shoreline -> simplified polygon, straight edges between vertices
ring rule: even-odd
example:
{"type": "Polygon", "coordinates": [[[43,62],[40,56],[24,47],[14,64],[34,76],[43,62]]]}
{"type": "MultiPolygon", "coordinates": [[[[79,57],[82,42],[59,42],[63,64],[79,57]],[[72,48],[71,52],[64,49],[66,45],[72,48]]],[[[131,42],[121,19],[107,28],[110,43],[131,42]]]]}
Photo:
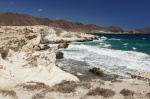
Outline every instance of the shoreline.
{"type": "MultiPolygon", "coordinates": [[[[107,90],[109,89],[115,92],[111,97],[108,93],[103,92],[112,99],[119,99],[130,98],[141,99],[141,97],[145,99],[150,98],[145,94],[149,94],[150,91],[149,80],[144,81],[135,79],[113,79],[109,81],[105,81],[100,79],[99,77],[95,76],[97,78],[91,77],[81,77],[80,80],[75,76],[58,68],[56,62],[56,57],[55,48],[57,48],[56,44],[53,46],[47,47],[50,39],[52,43],[53,42],[62,41],[62,38],[67,41],[71,40],[76,41],[74,40],[79,40],[83,41],[88,39],[90,41],[95,37],[91,35],[84,34],[78,35],[74,32],[71,32],[68,36],[67,32],[62,30],[61,33],[57,32],[59,30],[51,28],[47,30],[46,26],[46,32],[40,31],[41,28],[36,29],[36,27],[29,27],[29,29],[33,30],[37,36],[30,40],[22,37],[21,36],[25,34],[20,34],[19,37],[20,38],[17,43],[13,42],[7,45],[11,45],[13,44],[17,47],[17,51],[10,51],[6,59],[0,58],[0,85],[0,98],[5,99],[39,99],[37,98],[45,99],[49,98],[58,99],[85,99],[93,99],[98,98],[105,99],[105,96],[99,95],[88,95],[89,92],[95,88],[99,88],[99,87],[103,88],[107,90]],[[131,90],[136,94],[129,96],[124,96],[120,93],[123,88],[131,90]],[[42,40],[47,44],[39,44],[41,40],[42,40]],[[26,42],[22,43],[22,39],[26,40],[26,42]],[[68,82],[63,83],[64,80],[69,81],[69,84],[68,82]],[[44,35],[42,39],[39,34],[44,35]],[[68,90],[65,93],[64,90],[68,90]],[[68,83],[68,87],[66,84],[68,83]]],[[[4,43],[12,39],[7,36],[10,32],[12,35],[14,31],[18,32],[13,28],[13,32],[11,30],[7,31],[6,35],[6,39],[4,43]]],[[[81,75],[79,71],[76,71],[78,74],[81,75]]],[[[30,35],[31,30],[28,34],[30,35]]],[[[144,73],[141,77],[143,78],[144,73]]],[[[28,33],[27,31],[23,33],[28,33]]],[[[12,38],[14,39],[19,39],[17,38],[12,38]]],[[[93,74],[90,75],[93,76],[93,74]]]]}

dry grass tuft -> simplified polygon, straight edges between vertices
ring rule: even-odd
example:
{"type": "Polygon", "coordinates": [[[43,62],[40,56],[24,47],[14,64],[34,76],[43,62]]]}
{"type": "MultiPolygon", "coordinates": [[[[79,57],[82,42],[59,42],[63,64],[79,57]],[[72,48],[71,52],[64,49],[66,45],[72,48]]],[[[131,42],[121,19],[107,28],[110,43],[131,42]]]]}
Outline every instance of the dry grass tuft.
{"type": "Polygon", "coordinates": [[[32,99],[44,99],[44,95],[39,93],[38,93],[34,95],[33,94],[32,99]]]}
{"type": "Polygon", "coordinates": [[[150,97],[150,92],[149,93],[148,91],[147,96],[150,97]]]}
{"type": "Polygon", "coordinates": [[[35,90],[46,89],[50,89],[50,87],[49,86],[44,84],[45,83],[37,82],[34,84],[23,85],[23,88],[27,88],[26,89],[34,91],[35,90]]]}
{"type": "Polygon", "coordinates": [[[54,86],[53,87],[52,91],[55,91],[64,93],[68,93],[75,92],[76,87],[78,87],[78,84],[76,82],[72,81],[64,81],[66,80],[62,81],[61,83],[57,84],[54,86]]]}
{"type": "Polygon", "coordinates": [[[62,83],[57,84],[54,86],[53,87],[51,91],[55,91],[65,93],[70,93],[75,92],[77,87],[82,87],[87,89],[91,88],[91,83],[89,82],[82,82],[68,81],[65,80],[61,82],[62,83]]]}
{"type": "Polygon", "coordinates": [[[94,88],[96,89],[88,90],[90,91],[86,94],[89,95],[93,95],[91,96],[99,95],[103,96],[105,98],[113,97],[115,94],[115,92],[110,89],[106,89],[98,87],[94,88]]]}
{"type": "Polygon", "coordinates": [[[16,92],[12,90],[0,90],[0,94],[1,93],[6,97],[7,96],[16,97],[16,92]]]}
{"type": "Polygon", "coordinates": [[[90,89],[92,87],[90,82],[83,82],[79,83],[79,86],[86,88],[86,89],[90,89]]]}
{"type": "Polygon", "coordinates": [[[99,85],[105,85],[105,81],[101,80],[99,80],[97,81],[99,85]]]}
{"type": "Polygon", "coordinates": [[[134,91],[127,89],[123,89],[120,91],[120,95],[121,94],[124,96],[133,96],[134,95],[134,91]]]}

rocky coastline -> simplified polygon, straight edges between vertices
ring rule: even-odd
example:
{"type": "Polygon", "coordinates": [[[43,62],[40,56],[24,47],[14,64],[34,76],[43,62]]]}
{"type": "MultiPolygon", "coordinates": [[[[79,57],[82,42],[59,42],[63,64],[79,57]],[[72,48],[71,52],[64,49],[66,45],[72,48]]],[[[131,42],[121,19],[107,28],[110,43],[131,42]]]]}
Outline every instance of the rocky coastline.
{"type": "MultiPolygon", "coordinates": [[[[99,39],[98,37],[90,34],[81,33],[77,32],[70,32],[57,28],[50,27],[46,26],[0,26],[0,55],[1,53],[0,62],[0,99],[67,99],[95,99],[99,98],[103,99],[107,98],[114,99],[150,99],[150,84],[149,73],[144,74],[134,73],[130,73],[134,79],[114,79],[110,81],[104,81],[97,77],[96,79],[90,78],[86,78],[82,81],[75,76],[60,69],[56,64],[56,59],[63,58],[63,53],[55,51],[55,47],[56,49],[66,48],[70,45],[67,43],[76,41],[81,42],[90,41],[94,40],[99,39]],[[138,79],[140,78],[145,78],[144,80],[138,79]]],[[[97,68],[92,68],[94,69],[89,70],[94,74],[101,76],[108,76],[103,71],[97,68]]]]}

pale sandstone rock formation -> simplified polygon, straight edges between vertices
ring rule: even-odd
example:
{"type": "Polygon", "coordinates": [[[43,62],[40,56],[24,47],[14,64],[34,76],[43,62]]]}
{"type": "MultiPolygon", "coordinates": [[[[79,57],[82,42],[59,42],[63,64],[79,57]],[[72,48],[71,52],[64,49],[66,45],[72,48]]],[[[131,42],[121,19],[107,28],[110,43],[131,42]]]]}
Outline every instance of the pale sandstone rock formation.
{"type": "Polygon", "coordinates": [[[50,28],[46,30],[41,32],[41,38],[42,36],[41,41],[41,43],[57,43],[65,41],[69,41],[67,42],[72,41],[90,41],[96,39],[98,39],[96,36],[88,34],[76,32],[67,32],[67,31],[56,28],[50,28]]]}
{"type": "Polygon", "coordinates": [[[56,67],[55,63],[56,59],[56,55],[53,49],[51,49],[40,51],[36,51],[32,48],[35,46],[39,45],[40,43],[41,37],[39,33],[36,38],[33,39],[28,41],[26,45],[25,44],[21,50],[16,52],[12,50],[10,50],[10,51],[6,60],[5,60],[0,57],[0,67],[1,65],[0,72],[0,76],[1,74],[0,81],[0,88],[8,88],[13,87],[19,84],[35,81],[36,82],[41,82],[47,85],[52,86],[56,84],[61,82],[63,80],[79,81],[79,79],[69,73],[67,73],[64,71],[63,71],[57,67],[56,67]]]}

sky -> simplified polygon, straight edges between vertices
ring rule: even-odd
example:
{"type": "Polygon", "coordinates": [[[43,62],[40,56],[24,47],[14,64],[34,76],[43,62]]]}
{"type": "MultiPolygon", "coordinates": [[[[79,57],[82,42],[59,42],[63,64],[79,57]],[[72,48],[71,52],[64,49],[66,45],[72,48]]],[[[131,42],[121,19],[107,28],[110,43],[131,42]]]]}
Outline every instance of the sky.
{"type": "Polygon", "coordinates": [[[74,22],[80,22],[86,24],[94,24],[105,27],[110,26],[115,26],[126,29],[133,29],[150,26],[150,0],[0,0],[0,12],[8,12],[25,13],[33,16],[50,18],[57,19],[61,19],[74,22]]]}

